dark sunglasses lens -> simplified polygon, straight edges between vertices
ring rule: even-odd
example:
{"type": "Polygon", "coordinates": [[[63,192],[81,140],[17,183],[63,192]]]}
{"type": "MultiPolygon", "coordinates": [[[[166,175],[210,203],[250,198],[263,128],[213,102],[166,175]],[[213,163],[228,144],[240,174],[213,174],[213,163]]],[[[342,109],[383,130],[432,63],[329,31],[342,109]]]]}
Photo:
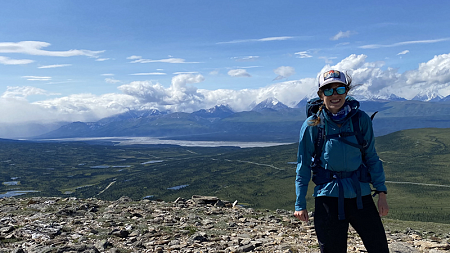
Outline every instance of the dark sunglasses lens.
{"type": "Polygon", "coordinates": [[[325,89],[323,92],[325,96],[329,96],[333,95],[334,89],[325,89]]]}
{"type": "Polygon", "coordinates": [[[346,87],[338,87],[334,89],[325,89],[323,92],[325,96],[332,96],[335,90],[337,91],[335,92],[339,95],[345,94],[346,90],[346,87]]]}
{"type": "Polygon", "coordinates": [[[344,87],[340,87],[336,88],[336,90],[337,94],[341,95],[345,93],[346,92],[346,88],[344,87]]]}

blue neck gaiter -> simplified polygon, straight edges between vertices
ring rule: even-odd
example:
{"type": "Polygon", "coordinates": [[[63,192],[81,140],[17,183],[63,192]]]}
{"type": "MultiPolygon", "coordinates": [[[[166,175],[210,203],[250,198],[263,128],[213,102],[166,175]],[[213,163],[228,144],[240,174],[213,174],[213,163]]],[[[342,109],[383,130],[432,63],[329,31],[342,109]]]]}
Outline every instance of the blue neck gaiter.
{"type": "Polygon", "coordinates": [[[331,120],[333,120],[335,123],[340,124],[344,122],[348,114],[350,113],[351,109],[350,105],[346,102],[342,108],[335,114],[332,113],[327,110],[326,109],[327,113],[331,120]]]}

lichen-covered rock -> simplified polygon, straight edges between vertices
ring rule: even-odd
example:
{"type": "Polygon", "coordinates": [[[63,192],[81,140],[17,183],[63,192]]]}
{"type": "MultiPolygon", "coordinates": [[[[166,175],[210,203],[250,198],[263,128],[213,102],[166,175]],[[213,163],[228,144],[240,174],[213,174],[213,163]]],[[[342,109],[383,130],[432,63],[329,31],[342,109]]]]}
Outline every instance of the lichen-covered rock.
{"type": "MultiPolygon", "coordinates": [[[[179,198],[173,203],[145,200],[135,201],[125,196],[116,201],[105,201],[93,198],[86,199],[68,198],[33,198],[29,199],[9,198],[0,199],[0,252],[30,253],[57,252],[169,252],[173,253],[196,252],[305,252],[314,253],[319,251],[313,224],[313,216],[310,223],[303,223],[294,218],[291,212],[283,210],[270,211],[239,207],[236,201],[232,204],[212,196],[195,196],[188,200],[179,198]]],[[[410,229],[387,235],[391,252],[401,253],[446,252],[450,251],[449,239],[440,239],[436,237],[424,238],[418,233],[410,229]]],[[[364,246],[356,232],[351,228],[349,232],[348,252],[365,252],[364,246]]]]}

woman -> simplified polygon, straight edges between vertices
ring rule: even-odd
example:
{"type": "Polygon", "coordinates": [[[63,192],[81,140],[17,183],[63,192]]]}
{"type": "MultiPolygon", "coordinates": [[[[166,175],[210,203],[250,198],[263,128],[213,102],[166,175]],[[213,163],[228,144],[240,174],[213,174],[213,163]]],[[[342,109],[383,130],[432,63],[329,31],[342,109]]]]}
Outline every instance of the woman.
{"type": "Polygon", "coordinates": [[[347,236],[349,224],[358,232],[368,252],[375,253],[389,252],[384,228],[380,217],[387,215],[389,209],[386,199],[387,189],[385,185],[385,177],[383,168],[375,149],[371,118],[365,113],[359,110],[359,102],[347,96],[351,88],[351,76],[336,70],[330,70],[319,75],[318,94],[323,103],[316,115],[309,117],[302,126],[300,134],[296,183],[296,190],[297,196],[294,216],[303,221],[309,220],[305,197],[307,192],[309,181],[313,170],[313,181],[317,184],[314,189],[315,205],[314,224],[321,252],[346,252],[347,246],[347,236]],[[378,196],[378,212],[372,199],[370,183],[378,196]],[[369,170],[370,177],[367,181],[362,175],[369,170]],[[318,136],[322,136],[322,145],[317,145],[318,136]],[[359,144],[358,140],[363,140],[363,144],[359,144]]]}

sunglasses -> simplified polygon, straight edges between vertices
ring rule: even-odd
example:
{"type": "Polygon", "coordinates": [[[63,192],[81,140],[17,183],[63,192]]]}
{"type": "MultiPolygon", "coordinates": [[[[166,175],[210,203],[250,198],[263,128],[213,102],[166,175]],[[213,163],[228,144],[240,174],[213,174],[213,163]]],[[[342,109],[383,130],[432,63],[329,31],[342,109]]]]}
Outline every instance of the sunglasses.
{"type": "Polygon", "coordinates": [[[335,90],[338,95],[341,95],[346,93],[346,87],[338,87],[336,88],[324,89],[323,92],[324,95],[327,96],[332,96],[334,93],[335,90]]]}

